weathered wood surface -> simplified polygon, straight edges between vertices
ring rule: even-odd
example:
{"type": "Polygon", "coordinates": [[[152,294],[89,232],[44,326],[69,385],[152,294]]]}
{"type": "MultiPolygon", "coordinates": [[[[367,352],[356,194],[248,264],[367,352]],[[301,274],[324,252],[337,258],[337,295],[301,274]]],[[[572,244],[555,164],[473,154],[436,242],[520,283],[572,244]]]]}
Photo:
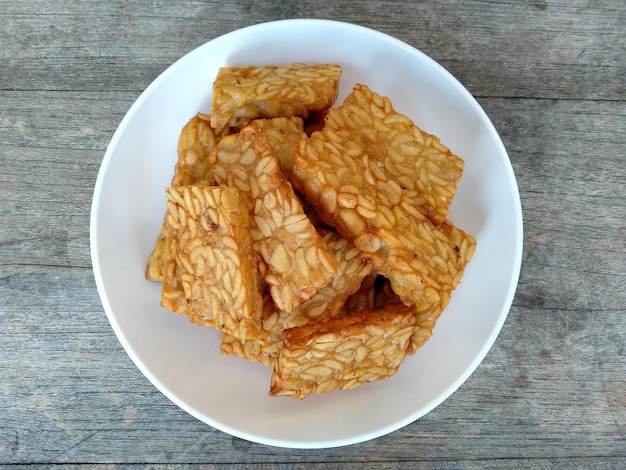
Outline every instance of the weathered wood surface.
{"type": "Polygon", "coordinates": [[[624,468],[626,464],[626,78],[626,3],[621,0],[590,2],[581,0],[477,2],[392,1],[178,2],[150,1],[76,2],[0,1],[0,422],[0,465],[112,463],[238,465],[261,463],[273,468],[297,468],[309,462],[325,469],[343,463],[355,468],[624,468]],[[231,437],[202,424],[171,403],[144,378],[124,352],[109,325],[96,292],[89,255],[89,215],[92,190],[104,151],[119,121],[137,96],[167,66],[195,47],[225,32],[261,21],[298,17],[318,17],[354,22],[389,33],[421,49],[451,71],[480,101],[502,136],[517,176],[524,210],[525,242],[521,280],[509,317],[492,350],[470,379],[440,406],[416,422],[383,438],[344,448],[306,451],[270,448],[231,437]]]}

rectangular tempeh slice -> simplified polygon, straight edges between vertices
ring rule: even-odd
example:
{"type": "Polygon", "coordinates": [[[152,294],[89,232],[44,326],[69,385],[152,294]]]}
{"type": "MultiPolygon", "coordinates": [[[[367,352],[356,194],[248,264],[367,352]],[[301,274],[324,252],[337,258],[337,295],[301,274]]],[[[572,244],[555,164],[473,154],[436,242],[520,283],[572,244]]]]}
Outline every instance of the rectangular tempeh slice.
{"type": "Polygon", "coordinates": [[[225,137],[214,149],[215,161],[213,172],[218,183],[240,189],[251,217],[251,232],[254,250],[260,258],[259,267],[276,305],[282,310],[290,311],[313,296],[319,289],[330,281],[340,267],[305,214],[298,198],[282,172],[277,158],[261,129],[253,126],[246,126],[238,134],[225,137]]]}
{"type": "MultiPolygon", "coordinates": [[[[216,133],[210,126],[210,115],[199,113],[187,122],[180,132],[177,147],[178,158],[170,186],[206,184],[213,184],[214,181],[211,174],[209,156],[212,149],[225,133],[216,133]]],[[[154,248],[148,259],[145,275],[148,280],[157,281],[163,281],[163,268],[169,247],[168,235],[165,223],[163,223],[154,248]]]]}
{"type": "MultiPolygon", "coordinates": [[[[251,245],[248,212],[240,193],[236,188],[201,186],[180,186],[167,188],[167,224],[174,242],[172,256],[176,263],[188,307],[185,313],[193,323],[214,326],[219,329],[242,338],[256,338],[261,327],[262,303],[259,278],[251,245]]],[[[171,280],[166,276],[164,287],[169,285],[171,280]]]]}
{"type": "Polygon", "coordinates": [[[376,160],[380,169],[388,178],[393,180],[402,188],[404,194],[413,198],[422,212],[437,226],[446,218],[464,167],[464,161],[455,155],[434,136],[424,131],[417,126],[406,116],[395,111],[389,99],[371,91],[366,85],[357,84],[339,107],[330,110],[326,118],[326,132],[341,129],[349,132],[353,141],[363,149],[363,153],[370,159],[376,160]]]}
{"type": "Polygon", "coordinates": [[[323,240],[336,261],[339,267],[329,283],[321,287],[315,295],[290,312],[282,311],[276,311],[264,318],[264,325],[267,330],[280,332],[284,329],[324,320],[334,317],[338,314],[348,297],[358,290],[364,278],[372,272],[373,268],[370,262],[359,257],[360,252],[346,239],[338,233],[330,231],[320,231],[323,240]]]}
{"type": "Polygon", "coordinates": [[[296,399],[302,399],[311,394],[328,393],[337,389],[351,389],[370,381],[388,378],[397,372],[406,355],[406,348],[413,329],[415,317],[408,306],[398,303],[388,305],[378,310],[361,312],[348,316],[288,329],[283,332],[284,344],[271,378],[270,396],[290,396],[296,399]]]}
{"type": "Polygon", "coordinates": [[[325,320],[334,317],[338,314],[348,297],[358,290],[364,278],[370,275],[372,271],[372,265],[359,259],[358,255],[359,251],[347,240],[335,232],[322,232],[322,238],[339,265],[339,270],[333,277],[330,283],[322,287],[314,296],[297,307],[291,312],[282,311],[276,307],[270,299],[264,298],[263,331],[257,340],[244,340],[223,335],[221,350],[223,354],[232,354],[255,361],[273,365],[282,346],[282,331],[285,329],[325,320]]]}
{"type": "Polygon", "coordinates": [[[293,116],[308,117],[310,113],[323,112],[333,104],[337,97],[340,76],[342,71],[340,66],[331,64],[312,65],[296,64],[281,66],[271,65],[260,67],[249,66],[245,67],[221,67],[213,84],[211,124],[214,129],[221,129],[227,127],[241,127],[256,118],[289,117],[293,116]]]}
{"type": "Polygon", "coordinates": [[[456,247],[445,231],[436,227],[421,213],[414,200],[404,195],[400,186],[381,172],[376,161],[368,158],[351,139],[351,134],[346,131],[337,131],[330,133],[314,133],[310,139],[300,143],[294,157],[294,166],[291,180],[296,188],[303,193],[313,205],[323,221],[334,227],[367,255],[376,260],[375,269],[390,279],[395,291],[405,302],[413,304],[420,310],[438,302],[442,293],[449,293],[453,288],[452,280],[459,278],[467,259],[460,257],[456,247]],[[403,256],[392,256],[397,252],[403,256]]]}

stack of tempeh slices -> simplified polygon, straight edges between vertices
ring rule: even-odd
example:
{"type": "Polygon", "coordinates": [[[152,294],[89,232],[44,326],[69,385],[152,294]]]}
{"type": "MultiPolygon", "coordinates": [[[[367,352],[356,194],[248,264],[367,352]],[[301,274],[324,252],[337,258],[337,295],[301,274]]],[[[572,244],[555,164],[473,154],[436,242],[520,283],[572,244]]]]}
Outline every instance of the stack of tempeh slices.
{"type": "Polygon", "coordinates": [[[196,114],[182,130],[178,145],[178,160],[167,196],[167,211],[156,245],[148,260],[146,278],[162,282],[161,305],[169,310],[189,317],[192,322],[217,328],[222,334],[221,351],[274,367],[269,394],[303,398],[311,394],[351,388],[394,375],[405,358],[426,342],[474,252],[476,239],[454,226],[446,217],[463,170],[463,161],[432,136],[394,110],[389,100],[357,84],[341,106],[334,108],[341,72],[339,65],[293,66],[222,67],[214,83],[212,115],[196,114]]]}

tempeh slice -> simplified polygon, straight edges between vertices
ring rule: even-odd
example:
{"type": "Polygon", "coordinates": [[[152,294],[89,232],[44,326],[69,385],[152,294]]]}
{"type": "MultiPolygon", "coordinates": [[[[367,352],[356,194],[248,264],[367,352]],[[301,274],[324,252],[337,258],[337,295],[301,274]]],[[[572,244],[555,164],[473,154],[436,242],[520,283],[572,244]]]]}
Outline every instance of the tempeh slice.
{"type": "Polygon", "coordinates": [[[282,66],[271,65],[260,67],[221,67],[213,84],[211,124],[214,129],[221,129],[228,127],[242,127],[257,118],[288,117],[297,116],[305,118],[311,113],[323,112],[332,106],[337,97],[340,76],[342,71],[340,66],[331,64],[311,65],[297,63],[292,65],[282,66]]]}
{"type": "Polygon", "coordinates": [[[253,126],[245,126],[238,135],[226,136],[214,149],[215,163],[213,170],[217,183],[241,189],[251,218],[251,232],[254,252],[260,257],[259,268],[274,301],[281,310],[290,311],[313,296],[319,289],[330,281],[340,267],[305,214],[301,204],[292,187],[283,175],[277,158],[261,129],[253,126]]]}
{"type": "Polygon", "coordinates": [[[270,396],[290,396],[296,399],[302,399],[313,393],[319,394],[328,393],[334,390],[355,388],[369,381],[386,379],[397,372],[406,355],[406,348],[413,329],[415,317],[408,306],[399,303],[387,305],[379,310],[362,312],[341,318],[337,318],[285,330],[283,336],[284,344],[271,377],[270,396]]]}
{"type": "Polygon", "coordinates": [[[340,107],[330,110],[326,118],[326,128],[328,132],[341,129],[349,132],[353,141],[363,149],[363,153],[378,163],[378,168],[391,180],[395,181],[403,190],[404,194],[414,199],[421,212],[437,225],[445,220],[464,167],[464,161],[453,153],[436,137],[424,131],[417,126],[406,116],[395,111],[389,99],[371,91],[366,85],[357,84],[340,107]]]}
{"type": "MultiPolygon", "coordinates": [[[[248,212],[240,193],[236,188],[201,186],[181,186],[167,188],[167,223],[174,243],[172,255],[180,272],[180,280],[188,307],[185,313],[193,323],[212,326],[242,338],[256,338],[261,327],[262,303],[259,278],[251,245],[248,212]]],[[[170,278],[165,278],[164,287],[170,283],[170,278]]]]}
{"type": "Polygon", "coordinates": [[[358,290],[364,278],[371,274],[373,267],[368,261],[360,258],[359,251],[346,239],[338,233],[329,231],[321,231],[322,239],[334,257],[339,267],[329,283],[321,287],[315,295],[290,312],[282,311],[275,311],[264,319],[264,325],[267,330],[280,332],[284,329],[324,320],[334,317],[338,314],[348,298],[358,290]]]}
{"type": "MultiPolygon", "coordinates": [[[[170,186],[206,184],[214,184],[210,169],[209,155],[212,149],[225,133],[216,133],[210,126],[210,116],[199,112],[185,124],[179,135],[177,150],[178,156],[170,186]]],[[[163,223],[154,248],[149,256],[145,273],[146,279],[154,281],[163,281],[163,267],[166,260],[170,244],[165,223],[163,223]]]]}
{"type": "Polygon", "coordinates": [[[264,298],[263,332],[257,340],[243,340],[233,337],[223,337],[221,351],[226,354],[232,354],[266,364],[274,364],[282,345],[282,330],[289,328],[326,320],[336,316],[340,311],[347,299],[358,290],[364,278],[368,277],[372,271],[372,265],[368,262],[364,262],[358,257],[359,251],[347,240],[335,232],[326,231],[322,233],[322,238],[339,265],[339,270],[333,277],[330,283],[322,287],[314,296],[297,307],[291,312],[282,311],[274,305],[271,299],[264,298]]]}

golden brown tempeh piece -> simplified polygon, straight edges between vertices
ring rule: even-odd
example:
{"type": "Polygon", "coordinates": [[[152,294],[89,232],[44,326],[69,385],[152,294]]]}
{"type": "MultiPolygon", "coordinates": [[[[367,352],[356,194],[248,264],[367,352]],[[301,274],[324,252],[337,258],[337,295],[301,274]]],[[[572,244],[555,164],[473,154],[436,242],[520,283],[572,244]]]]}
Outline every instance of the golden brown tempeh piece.
{"type": "Polygon", "coordinates": [[[307,141],[301,142],[295,155],[292,181],[295,187],[304,194],[313,205],[324,222],[334,227],[368,256],[372,258],[376,271],[389,278],[395,291],[405,302],[416,305],[417,309],[421,310],[439,302],[442,293],[449,293],[453,287],[452,280],[460,278],[466,259],[462,258],[444,232],[438,229],[421,213],[413,200],[404,195],[400,186],[380,172],[377,163],[363,155],[359,147],[353,145],[350,135],[344,132],[316,133],[307,141]]]}
{"type": "MultiPolygon", "coordinates": [[[[189,307],[182,281],[183,269],[177,262],[174,254],[177,252],[178,240],[175,236],[162,237],[162,258],[159,262],[161,267],[160,271],[162,278],[161,298],[160,301],[162,307],[178,315],[187,314],[189,307]]],[[[209,325],[213,324],[211,320],[206,320],[204,324],[209,325]]],[[[167,231],[171,233],[166,221],[164,225],[167,231]]]]}
{"type": "MultiPolygon", "coordinates": [[[[171,255],[180,271],[180,280],[188,306],[186,313],[193,323],[213,325],[220,330],[245,338],[256,338],[261,327],[262,303],[260,285],[251,244],[248,213],[240,192],[234,188],[202,186],[179,186],[166,189],[167,201],[167,224],[174,242],[171,255]]],[[[164,286],[171,280],[166,278],[164,286]]]]}
{"type": "Polygon", "coordinates": [[[330,110],[326,118],[326,132],[341,129],[350,133],[352,139],[363,151],[368,158],[377,162],[379,168],[389,180],[393,180],[402,188],[405,195],[414,199],[421,212],[437,225],[446,218],[464,167],[464,161],[455,155],[434,136],[420,129],[407,117],[395,111],[389,99],[373,92],[366,85],[356,85],[340,107],[330,110]]]}
{"type": "Polygon", "coordinates": [[[351,389],[369,381],[385,379],[396,373],[406,354],[407,344],[413,330],[415,316],[407,306],[399,304],[389,304],[379,310],[362,312],[341,318],[337,318],[289,329],[283,332],[284,344],[271,378],[270,395],[277,396],[282,395],[301,399],[313,393],[328,393],[337,389],[351,389]]]}
{"type": "Polygon", "coordinates": [[[370,262],[359,259],[359,251],[347,240],[336,232],[326,231],[321,231],[322,239],[334,257],[339,267],[329,283],[319,289],[315,295],[290,312],[283,312],[274,311],[264,319],[265,329],[281,331],[284,329],[324,320],[334,317],[338,314],[348,297],[358,290],[364,278],[372,272],[373,268],[370,262]]]}
{"type": "Polygon", "coordinates": [[[398,231],[394,234],[386,230],[379,231],[385,248],[376,253],[370,253],[362,255],[372,260],[376,272],[390,279],[393,291],[407,304],[413,305],[417,317],[416,330],[409,350],[411,354],[429,338],[437,319],[450,300],[451,293],[459,283],[466,265],[472,257],[476,244],[474,237],[457,228],[446,220],[437,228],[428,232],[422,229],[428,224],[419,226],[422,232],[417,234],[408,230],[398,231]],[[420,295],[416,296],[416,282],[424,287],[420,295]]]}
{"type": "Polygon", "coordinates": [[[152,281],[163,282],[164,276],[164,271],[169,249],[169,239],[165,222],[161,225],[161,230],[157,237],[154,247],[148,258],[145,271],[145,275],[146,279],[152,281]]]}
{"type": "Polygon", "coordinates": [[[313,66],[298,63],[286,66],[269,65],[262,67],[221,67],[213,84],[213,90],[211,124],[214,129],[221,129],[228,127],[241,127],[256,118],[286,117],[299,116],[305,118],[311,113],[325,111],[333,104],[337,97],[341,68],[337,65],[326,64],[313,66]]]}
{"type": "Polygon", "coordinates": [[[260,128],[246,125],[237,135],[227,136],[214,149],[215,159],[214,174],[218,183],[237,188],[241,190],[251,217],[251,232],[254,250],[261,260],[259,267],[276,305],[282,310],[290,311],[313,296],[319,289],[330,281],[340,267],[303,211],[301,203],[281,171],[278,160],[260,128]]]}
{"type": "MultiPolygon", "coordinates": [[[[212,149],[225,134],[225,132],[217,133],[210,127],[210,115],[199,113],[190,119],[182,129],[179,135],[177,151],[178,156],[170,186],[206,184],[214,184],[210,169],[209,155],[212,149]]],[[[163,281],[163,268],[169,247],[168,234],[164,223],[163,223],[154,248],[148,259],[145,275],[148,280],[157,281],[163,281]]]]}

